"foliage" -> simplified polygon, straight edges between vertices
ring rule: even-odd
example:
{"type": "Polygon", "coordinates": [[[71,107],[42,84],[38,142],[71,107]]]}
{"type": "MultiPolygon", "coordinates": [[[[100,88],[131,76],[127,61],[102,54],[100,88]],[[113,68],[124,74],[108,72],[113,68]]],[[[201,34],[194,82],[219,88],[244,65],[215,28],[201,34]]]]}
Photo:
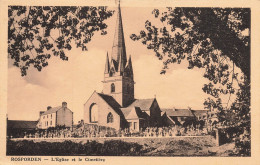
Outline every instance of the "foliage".
{"type": "Polygon", "coordinates": [[[145,23],[145,30],[141,30],[139,34],[132,34],[131,39],[135,41],[141,41],[147,48],[154,51],[159,60],[163,60],[164,67],[162,69],[161,74],[165,74],[170,64],[175,63],[179,64],[185,59],[189,64],[188,69],[199,68],[203,68],[205,72],[203,76],[209,80],[209,84],[204,84],[202,90],[211,96],[205,100],[204,104],[207,109],[216,109],[219,121],[219,125],[234,126],[243,128],[250,133],[250,9],[246,8],[173,8],[168,7],[166,12],[161,12],[157,9],[152,10],[153,15],[163,23],[161,27],[153,25],[148,19],[145,23]],[[222,102],[222,96],[229,95],[226,105],[222,102]],[[229,105],[231,95],[237,98],[229,105]]]}
{"type": "Polygon", "coordinates": [[[47,155],[56,156],[60,155],[64,156],[73,155],[80,155],[95,156],[99,155],[106,156],[111,156],[134,155],[140,155],[142,147],[142,146],[136,143],[129,143],[122,141],[118,140],[114,140],[106,141],[103,143],[99,143],[95,141],[87,141],[89,142],[83,144],[81,143],[76,143],[71,141],[57,142],[51,142],[53,143],[45,142],[40,142],[36,143],[32,141],[22,140],[24,141],[14,141],[8,140],[7,145],[7,155],[47,155]]]}
{"type": "Polygon", "coordinates": [[[91,41],[91,39],[96,31],[101,31],[101,35],[105,35],[107,26],[103,21],[112,16],[113,12],[105,7],[94,7],[88,6],[84,7],[68,6],[60,7],[62,6],[9,6],[8,13],[8,48],[9,58],[13,59],[13,65],[21,69],[21,75],[25,76],[29,67],[33,66],[39,71],[48,65],[48,59],[50,59],[52,55],[58,56],[63,60],[69,60],[65,53],[65,50],[72,50],[72,43],[74,40],[75,45],[83,50],[87,50],[86,44],[91,41]]]}
{"type": "MultiPolygon", "coordinates": [[[[168,11],[161,14],[157,8],[153,12],[155,18],[160,18],[160,21],[166,25],[160,28],[153,26],[149,19],[145,23],[145,30],[142,30],[139,35],[134,34],[130,35],[133,40],[141,40],[142,43],[146,45],[148,49],[152,49],[160,60],[164,59],[164,66],[162,73],[166,73],[167,65],[171,63],[181,63],[182,60],[186,58],[189,62],[189,68],[193,68],[195,66],[200,68],[203,67],[209,70],[215,70],[221,75],[227,70],[228,66],[224,65],[219,61],[224,60],[218,58],[217,50],[220,50],[222,56],[224,55],[231,59],[245,74],[249,79],[250,75],[249,65],[250,66],[249,36],[243,36],[242,32],[250,27],[250,9],[234,9],[230,8],[226,9],[216,8],[168,8],[168,11]],[[214,63],[218,63],[220,68],[214,68],[214,63]]],[[[209,79],[217,81],[217,74],[208,74],[209,79]]]]}
{"type": "Polygon", "coordinates": [[[240,134],[240,137],[235,140],[235,143],[237,150],[238,148],[237,155],[242,156],[250,156],[251,154],[251,150],[250,135],[249,133],[245,131],[243,134],[240,134]]]}

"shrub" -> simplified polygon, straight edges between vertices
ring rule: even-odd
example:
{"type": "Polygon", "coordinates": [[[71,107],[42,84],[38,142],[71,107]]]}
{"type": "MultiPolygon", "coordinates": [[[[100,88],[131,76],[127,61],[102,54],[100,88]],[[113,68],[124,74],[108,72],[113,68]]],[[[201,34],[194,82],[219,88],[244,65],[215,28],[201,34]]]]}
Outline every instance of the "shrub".
{"type": "Polygon", "coordinates": [[[126,155],[124,156],[131,155],[140,155],[142,147],[142,146],[136,143],[129,143],[118,140],[115,140],[105,141],[104,144],[93,141],[85,143],[86,144],[71,142],[73,141],[55,142],[35,142],[26,140],[20,141],[14,141],[8,140],[7,143],[7,155],[44,155],[61,156],[74,155],[103,156],[117,156],[126,155]]]}

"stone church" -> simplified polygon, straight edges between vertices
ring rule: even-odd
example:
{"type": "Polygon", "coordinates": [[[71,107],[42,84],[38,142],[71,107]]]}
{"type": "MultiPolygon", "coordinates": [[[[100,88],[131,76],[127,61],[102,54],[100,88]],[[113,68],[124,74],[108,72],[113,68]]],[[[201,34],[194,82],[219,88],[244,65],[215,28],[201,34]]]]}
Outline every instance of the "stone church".
{"type": "Polygon", "coordinates": [[[104,74],[103,89],[101,93],[94,91],[90,98],[85,102],[84,107],[84,120],[85,124],[94,124],[100,126],[104,126],[114,128],[117,130],[122,129],[128,128],[134,131],[138,131],[149,126],[160,126],[161,121],[161,111],[156,98],[148,99],[135,99],[134,92],[134,84],[135,86],[134,77],[131,56],[127,58],[126,51],[123,28],[120,5],[120,3],[118,7],[117,16],[116,27],[114,37],[111,56],[107,55],[104,74]]]}

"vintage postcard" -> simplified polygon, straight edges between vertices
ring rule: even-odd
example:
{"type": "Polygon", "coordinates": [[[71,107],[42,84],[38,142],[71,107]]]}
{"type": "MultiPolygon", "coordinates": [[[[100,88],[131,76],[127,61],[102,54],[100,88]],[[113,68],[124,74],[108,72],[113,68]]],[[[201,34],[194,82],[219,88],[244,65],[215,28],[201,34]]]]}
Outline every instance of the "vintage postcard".
{"type": "Polygon", "coordinates": [[[259,164],[259,83],[259,30],[260,1],[157,1],[104,0],[94,1],[52,1],[26,2],[1,0],[1,95],[1,150],[0,164],[123,164],[156,164],[160,163],[197,164],[259,164]]]}

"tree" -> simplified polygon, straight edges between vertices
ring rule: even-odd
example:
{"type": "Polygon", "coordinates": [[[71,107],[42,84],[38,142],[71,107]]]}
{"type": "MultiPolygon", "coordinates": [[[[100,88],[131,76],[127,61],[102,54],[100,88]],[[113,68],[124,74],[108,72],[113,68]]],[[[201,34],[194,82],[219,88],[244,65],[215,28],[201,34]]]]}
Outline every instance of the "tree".
{"type": "Polygon", "coordinates": [[[65,53],[65,50],[71,50],[73,40],[77,48],[78,47],[82,48],[83,51],[87,49],[86,44],[91,41],[91,39],[96,31],[101,31],[101,35],[105,35],[107,26],[104,21],[113,15],[113,11],[107,9],[107,7],[93,7],[89,6],[83,7],[69,6],[65,7],[57,6],[9,6],[8,13],[8,57],[13,59],[13,65],[20,68],[22,76],[25,76],[29,67],[33,66],[39,71],[48,65],[48,61],[53,55],[58,56],[63,60],[69,60],[65,53]]]}
{"type": "Polygon", "coordinates": [[[148,19],[145,23],[145,29],[141,30],[139,34],[131,34],[131,39],[135,41],[141,41],[148,49],[152,49],[159,60],[162,60],[164,65],[160,74],[165,74],[168,68],[171,63],[176,63],[180,64],[183,60],[187,60],[189,64],[188,69],[196,68],[203,68],[205,72],[203,76],[209,80],[209,84],[204,84],[203,91],[211,96],[205,100],[204,105],[209,109],[217,109],[217,113],[220,124],[232,127],[239,127],[250,134],[250,9],[246,8],[167,8],[167,11],[160,12],[157,8],[152,11],[153,15],[163,23],[161,27],[153,25],[148,19]],[[230,95],[226,106],[222,102],[221,95],[230,95]],[[235,95],[236,99],[229,105],[231,95],[235,95]],[[232,119],[230,120],[230,114],[232,119]]]}

